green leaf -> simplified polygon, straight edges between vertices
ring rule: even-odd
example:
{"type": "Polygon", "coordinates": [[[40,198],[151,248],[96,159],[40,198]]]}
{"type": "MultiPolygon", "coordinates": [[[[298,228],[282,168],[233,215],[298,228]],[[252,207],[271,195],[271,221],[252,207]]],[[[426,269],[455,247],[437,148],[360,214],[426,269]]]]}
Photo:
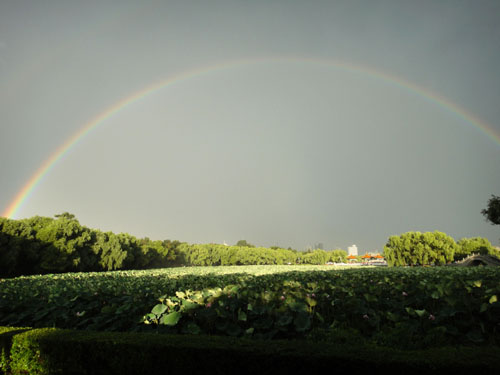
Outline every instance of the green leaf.
{"type": "Polygon", "coordinates": [[[489,300],[490,305],[491,304],[494,303],[498,301],[497,295],[493,295],[489,300]]]}
{"type": "Polygon", "coordinates": [[[193,322],[189,322],[183,329],[183,331],[184,333],[196,335],[201,333],[201,329],[197,324],[193,322]]]}
{"type": "Polygon", "coordinates": [[[282,314],[284,315],[280,315],[276,322],[278,326],[282,326],[281,327],[289,325],[293,320],[293,317],[290,315],[282,314]]]}
{"type": "Polygon", "coordinates": [[[182,314],[178,312],[173,312],[162,316],[159,323],[165,325],[172,326],[176,325],[182,316],[182,314]]]}
{"type": "Polygon", "coordinates": [[[311,320],[309,314],[302,312],[295,317],[294,322],[295,327],[298,332],[303,332],[309,329],[311,325],[311,320]]]}
{"type": "Polygon", "coordinates": [[[176,294],[177,297],[180,298],[185,298],[186,296],[187,295],[183,292],[177,291],[176,294]]]}
{"type": "Polygon", "coordinates": [[[426,313],[426,310],[424,309],[422,310],[415,310],[415,312],[419,317],[423,317],[426,313]]]}
{"type": "Polygon", "coordinates": [[[316,312],[315,315],[318,320],[322,323],[326,322],[325,321],[325,320],[321,314],[318,313],[320,312],[316,312]]]}
{"type": "Polygon", "coordinates": [[[291,310],[297,312],[306,312],[308,307],[307,304],[300,302],[295,302],[291,304],[290,307],[291,310]]]}
{"type": "Polygon", "coordinates": [[[317,301],[315,299],[308,297],[306,297],[306,301],[309,306],[312,307],[313,307],[317,305],[317,301]]]}
{"type": "Polygon", "coordinates": [[[239,292],[239,287],[235,285],[229,287],[229,292],[232,294],[237,294],[238,290],[239,292]]]}
{"type": "Polygon", "coordinates": [[[166,305],[162,304],[158,304],[154,306],[151,312],[156,315],[160,315],[164,313],[168,309],[166,305]]]}
{"type": "Polygon", "coordinates": [[[238,320],[241,321],[247,321],[247,316],[245,312],[240,309],[238,311],[238,320]]]}
{"type": "Polygon", "coordinates": [[[182,303],[181,311],[189,311],[197,309],[200,306],[196,303],[192,302],[188,300],[184,300],[182,303]]]}
{"type": "Polygon", "coordinates": [[[480,311],[481,313],[486,311],[488,308],[488,304],[484,303],[482,305],[481,303],[480,311]]]}
{"type": "Polygon", "coordinates": [[[445,317],[451,317],[456,315],[457,311],[451,304],[447,306],[445,306],[443,307],[440,312],[439,315],[445,317]]]}
{"type": "Polygon", "coordinates": [[[167,306],[169,307],[173,307],[179,304],[176,302],[174,302],[170,299],[166,299],[166,301],[165,301],[167,306]]]}
{"type": "Polygon", "coordinates": [[[109,306],[105,306],[101,309],[101,313],[105,314],[109,314],[113,312],[114,312],[114,311],[113,307],[109,306]]]}
{"type": "Polygon", "coordinates": [[[364,294],[364,298],[365,298],[367,302],[377,302],[378,299],[374,296],[370,294],[366,293],[364,294]]]}
{"type": "Polygon", "coordinates": [[[148,314],[147,313],[144,317],[144,320],[154,320],[156,319],[156,315],[151,313],[148,314]]]}
{"type": "Polygon", "coordinates": [[[440,295],[438,291],[433,291],[431,295],[432,298],[435,299],[439,299],[440,295]]]}
{"type": "Polygon", "coordinates": [[[387,319],[394,322],[398,322],[399,321],[399,317],[398,314],[395,314],[389,311],[387,313],[387,319]]]}
{"type": "Polygon", "coordinates": [[[479,288],[480,286],[481,288],[482,282],[481,280],[477,280],[473,282],[473,284],[474,286],[479,288]]]}
{"type": "Polygon", "coordinates": [[[203,303],[203,298],[204,300],[202,293],[198,292],[197,292],[190,298],[194,301],[198,303],[203,303]]]}

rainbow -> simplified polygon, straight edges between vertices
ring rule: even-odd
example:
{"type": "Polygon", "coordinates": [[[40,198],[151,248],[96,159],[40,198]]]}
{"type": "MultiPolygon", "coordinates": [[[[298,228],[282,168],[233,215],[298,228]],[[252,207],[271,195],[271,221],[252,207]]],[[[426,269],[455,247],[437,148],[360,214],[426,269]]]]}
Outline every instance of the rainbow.
{"type": "Polygon", "coordinates": [[[106,109],[86,124],[57,149],[50,156],[36,171],[17,194],[1,215],[5,217],[12,218],[33,192],[44,176],[48,174],[70,149],[101,124],[121,110],[134,103],[159,90],[179,82],[194,78],[208,73],[236,67],[259,64],[284,63],[309,64],[320,65],[344,70],[349,72],[358,73],[378,79],[414,94],[452,113],[459,119],[476,127],[492,140],[500,145],[500,134],[496,133],[493,127],[446,98],[416,84],[393,75],[368,67],[337,60],[327,60],[311,58],[291,57],[272,57],[268,58],[241,59],[212,65],[187,71],[148,86],[122,99],[106,109]]]}

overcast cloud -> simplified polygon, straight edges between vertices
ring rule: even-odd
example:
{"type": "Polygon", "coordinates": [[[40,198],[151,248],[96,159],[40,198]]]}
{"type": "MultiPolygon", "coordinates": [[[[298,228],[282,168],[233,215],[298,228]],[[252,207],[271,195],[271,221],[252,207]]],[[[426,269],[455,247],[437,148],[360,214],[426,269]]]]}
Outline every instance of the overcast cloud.
{"type": "Polygon", "coordinates": [[[181,1],[1,1],[0,7],[0,210],[4,211],[35,172],[59,147],[103,111],[154,83],[211,66],[222,66],[167,85],[118,111],[85,136],[48,172],[13,217],[49,216],[69,210],[86,226],[158,239],[174,239],[190,242],[234,243],[241,239],[263,246],[277,245],[302,249],[320,242],[328,249],[356,244],[361,251],[380,251],[390,235],[411,231],[443,231],[455,238],[482,236],[499,246],[500,228],[488,224],[480,213],[491,194],[500,194],[500,1],[181,1]],[[489,128],[490,134],[447,107],[400,84],[403,80],[444,98],[489,128]]]}

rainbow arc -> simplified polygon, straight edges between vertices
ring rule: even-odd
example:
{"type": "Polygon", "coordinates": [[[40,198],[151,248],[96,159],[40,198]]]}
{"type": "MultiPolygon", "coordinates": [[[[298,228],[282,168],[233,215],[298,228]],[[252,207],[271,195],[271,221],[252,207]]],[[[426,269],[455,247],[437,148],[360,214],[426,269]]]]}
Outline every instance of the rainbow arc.
{"type": "Polygon", "coordinates": [[[124,98],[107,108],[87,123],[77,132],[63,143],[33,174],[2,213],[3,217],[12,218],[16,214],[42,180],[64,156],[67,152],[90,133],[121,110],[146,97],[160,90],[180,82],[195,78],[203,75],[231,68],[249,66],[259,64],[288,63],[321,65],[346,71],[358,73],[377,78],[385,82],[396,86],[403,90],[408,91],[452,113],[463,121],[477,128],[489,138],[500,146],[500,134],[496,133],[493,127],[446,98],[414,83],[393,75],[365,66],[349,63],[342,61],[295,57],[274,57],[236,60],[212,65],[190,70],[152,84],[124,98]]]}

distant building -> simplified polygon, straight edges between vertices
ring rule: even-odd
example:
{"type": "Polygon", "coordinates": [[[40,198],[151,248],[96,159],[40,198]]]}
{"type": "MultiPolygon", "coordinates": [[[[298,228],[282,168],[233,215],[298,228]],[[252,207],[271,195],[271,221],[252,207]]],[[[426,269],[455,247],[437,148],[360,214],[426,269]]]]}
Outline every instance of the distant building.
{"type": "Polygon", "coordinates": [[[358,254],[358,249],[356,245],[354,243],[353,245],[348,247],[348,255],[350,255],[357,256],[358,254]]]}
{"type": "Polygon", "coordinates": [[[353,263],[357,262],[357,257],[353,255],[349,255],[348,257],[347,255],[347,259],[349,263],[353,263]]]}

